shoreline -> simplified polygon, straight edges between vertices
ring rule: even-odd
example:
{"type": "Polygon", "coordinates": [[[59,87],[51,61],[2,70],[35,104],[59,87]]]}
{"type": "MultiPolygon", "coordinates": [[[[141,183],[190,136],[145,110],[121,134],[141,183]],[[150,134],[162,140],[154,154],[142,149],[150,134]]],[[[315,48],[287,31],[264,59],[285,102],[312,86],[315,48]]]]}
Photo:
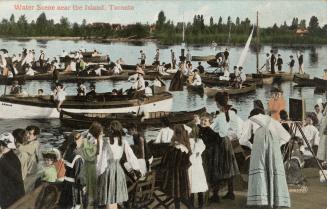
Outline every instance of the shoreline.
{"type": "MultiPolygon", "coordinates": [[[[169,44],[162,44],[159,39],[153,37],[145,38],[136,38],[130,37],[122,38],[124,37],[118,38],[101,38],[97,37],[65,36],[30,36],[24,37],[20,36],[14,37],[0,36],[0,39],[9,40],[33,40],[50,41],[54,40],[69,41],[90,41],[107,43],[108,42],[124,42],[128,43],[129,42],[144,42],[144,43],[148,42],[152,42],[164,45],[179,45],[175,43],[169,44]]],[[[261,43],[261,45],[266,45],[274,47],[289,48],[305,48],[318,47],[322,46],[327,45],[327,44],[317,44],[285,43],[261,43]]],[[[230,44],[219,42],[221,43],[217,43],[217,46],[236,46],[234,47],[244,46],[244,43],[228,43],[230,44]]],[[[209,44],[198,43],[191,43],[190,46],[202,46],[210,44],[208,43],[209,44]]]]}

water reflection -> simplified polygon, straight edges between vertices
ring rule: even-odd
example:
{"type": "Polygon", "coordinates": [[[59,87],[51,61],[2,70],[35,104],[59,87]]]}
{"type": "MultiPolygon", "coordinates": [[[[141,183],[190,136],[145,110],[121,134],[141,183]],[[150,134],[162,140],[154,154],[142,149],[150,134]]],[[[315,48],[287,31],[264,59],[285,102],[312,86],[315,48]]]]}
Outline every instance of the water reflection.
{"type": "Polygon", "coordinates": [[[318,54],[315,47],[312,47],[310,51],[309,56],[310,65],[312,66],[316,66],[318,63],[318,54]]]}

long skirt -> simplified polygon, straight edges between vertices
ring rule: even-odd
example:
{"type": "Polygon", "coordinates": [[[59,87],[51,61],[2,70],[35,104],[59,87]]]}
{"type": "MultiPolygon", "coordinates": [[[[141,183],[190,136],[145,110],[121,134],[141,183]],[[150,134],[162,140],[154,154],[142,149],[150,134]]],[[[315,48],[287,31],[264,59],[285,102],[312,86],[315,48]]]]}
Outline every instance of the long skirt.
{"type": "Polygon", "coordinates": [[[108,167],[103,174],[100,175],[98,179],[98,201],[99,205],[105,205],[124,202],[128,200],[128,192],[126,182],[125,174],[120,164],[119,160],[110,160],[109,163],[108,167]]]}
{"type": "Polygon", "coordinates": [[[215,143],[212,147],[207,147],[203,154],[204,167],[206,172],[208,182],[212,186],[217,185],[220,181],[228,179],[235,176],[239,174],[239,170],[233,149],[230,140],[226,137],[225,137],[215,143]]]}

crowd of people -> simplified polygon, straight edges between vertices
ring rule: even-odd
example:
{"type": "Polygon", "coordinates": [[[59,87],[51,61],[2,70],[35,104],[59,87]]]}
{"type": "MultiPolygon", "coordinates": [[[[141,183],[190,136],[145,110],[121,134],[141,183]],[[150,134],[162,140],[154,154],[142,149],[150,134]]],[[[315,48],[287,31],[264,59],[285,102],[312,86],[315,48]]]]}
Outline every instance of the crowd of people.
{"type": "MultiPolygon", "coordinates": [[[[48,148],[41,151],[39,139],[40,129],[35,126],[30,126],[25,129],[16,129],[11,133],[7,132],[0,135],[0,208],[5,209],[36,187],[44,182],[60,184],[61,192],[58,204],[61,208],[74,208],[102,206],[108,208],[117,208],[118,205],[127,206],[130,199],[128,188],[130,175],[136,181],[152,171],[156,171],[158,182],[158,188],[174,201],[175,208],[180,208],[181,202],[189,208],[195,208],[195,196],[198,196],[198,208],[203,208],[205,204],[205,193],[210,194],[209,201],[216,203],[237,198],[234,192],[234,178],[240,174],[240,168],[249,157],[250,161],[248,171],[249,179],[248,184],[247,205],[252,206],[291,207],[291,203],[288,189],[289,173],[285,173],[284,164],[284,155],[294,137],[300,138],[298,142],[299,156],[312,156],[310,147],[325,166],[327,158],[326,133],[322,130],[326,129],[326,105],[319,99],[312,113],[307,115],[301,127],[309,145],[303,141],[303,136],[298,132],[294,132],[292,124],[285,110],[285,102],[282,90],[274,88],[266,109],[260,100],[255,100],[248,119],[244,122],[237,114],[237,110],[230,105],[228,93],[217,93],[215,99],[218,111],[214,115],[206,113],[199,115],[194,115],[194,120],[186,124],[179,124],[172,126],[167,118],[162,118],[162,128],[153,142],[146,139],[142,131],[134,124],[126,124],[125,129],[119,121],[114,121],[104,126],[95,122],[84,132],[73,132],[67,136],[65,142],[58,148],[48,148]],[[151,151],[151,144],[168,145],[163,148],[159,166],[154,167],[153,163],[157,153],[151,151]],[[220,197],[219,192],[224,183],[227,185],[227,193],[220,197]],[[243,163],[235,156],[241,152],[245,157],[243,163]],[[42,167],[39,162],[45,162],[42,167]]],[[[303,164],[299,162],[299,167],[303,168],[303,164]]],[[[79,83],[81,89],[85,88],[79,83]]]]}
{"type": "MultiPolygon", "coordinates": [[[[281,54],[278,54],[276,59],[275,51],[271,49],[270,53],[267,53],[266,56],[265,64],[261,67],[260,72],[265,67],[266,72],[270,72],[273,74],[275,74],[276,73],[275,66],[277,66],[277,69],[279,73],[282,72],[283,68],[283,64],[284,64],[281,54]]],[[[298,62],[298,73],[303,74],[304,74],[303,59],[303,53],[301,50],[300,52],[296,54],[298,62]]],[[[290,60],[287,64],[289,67],[289,72],[292,73],[294,72],[295,61],[293,55],[291,55],[289,56],[290,60]]]]}

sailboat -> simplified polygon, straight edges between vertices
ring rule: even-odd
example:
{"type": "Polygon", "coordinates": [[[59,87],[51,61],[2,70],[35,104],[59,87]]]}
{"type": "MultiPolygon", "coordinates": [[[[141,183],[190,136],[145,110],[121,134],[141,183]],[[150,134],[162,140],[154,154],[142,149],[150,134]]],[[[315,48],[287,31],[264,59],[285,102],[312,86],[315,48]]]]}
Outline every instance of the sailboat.
{"type": "Polygon", "coordinates": [[[185,28],[184,17],[184,13],[183,15],[183,21],[182,30],[183,28],[182,35],[182,40],[181,47],[184,48],[185,48],[186,44],[185,43],[185,28]]]}

